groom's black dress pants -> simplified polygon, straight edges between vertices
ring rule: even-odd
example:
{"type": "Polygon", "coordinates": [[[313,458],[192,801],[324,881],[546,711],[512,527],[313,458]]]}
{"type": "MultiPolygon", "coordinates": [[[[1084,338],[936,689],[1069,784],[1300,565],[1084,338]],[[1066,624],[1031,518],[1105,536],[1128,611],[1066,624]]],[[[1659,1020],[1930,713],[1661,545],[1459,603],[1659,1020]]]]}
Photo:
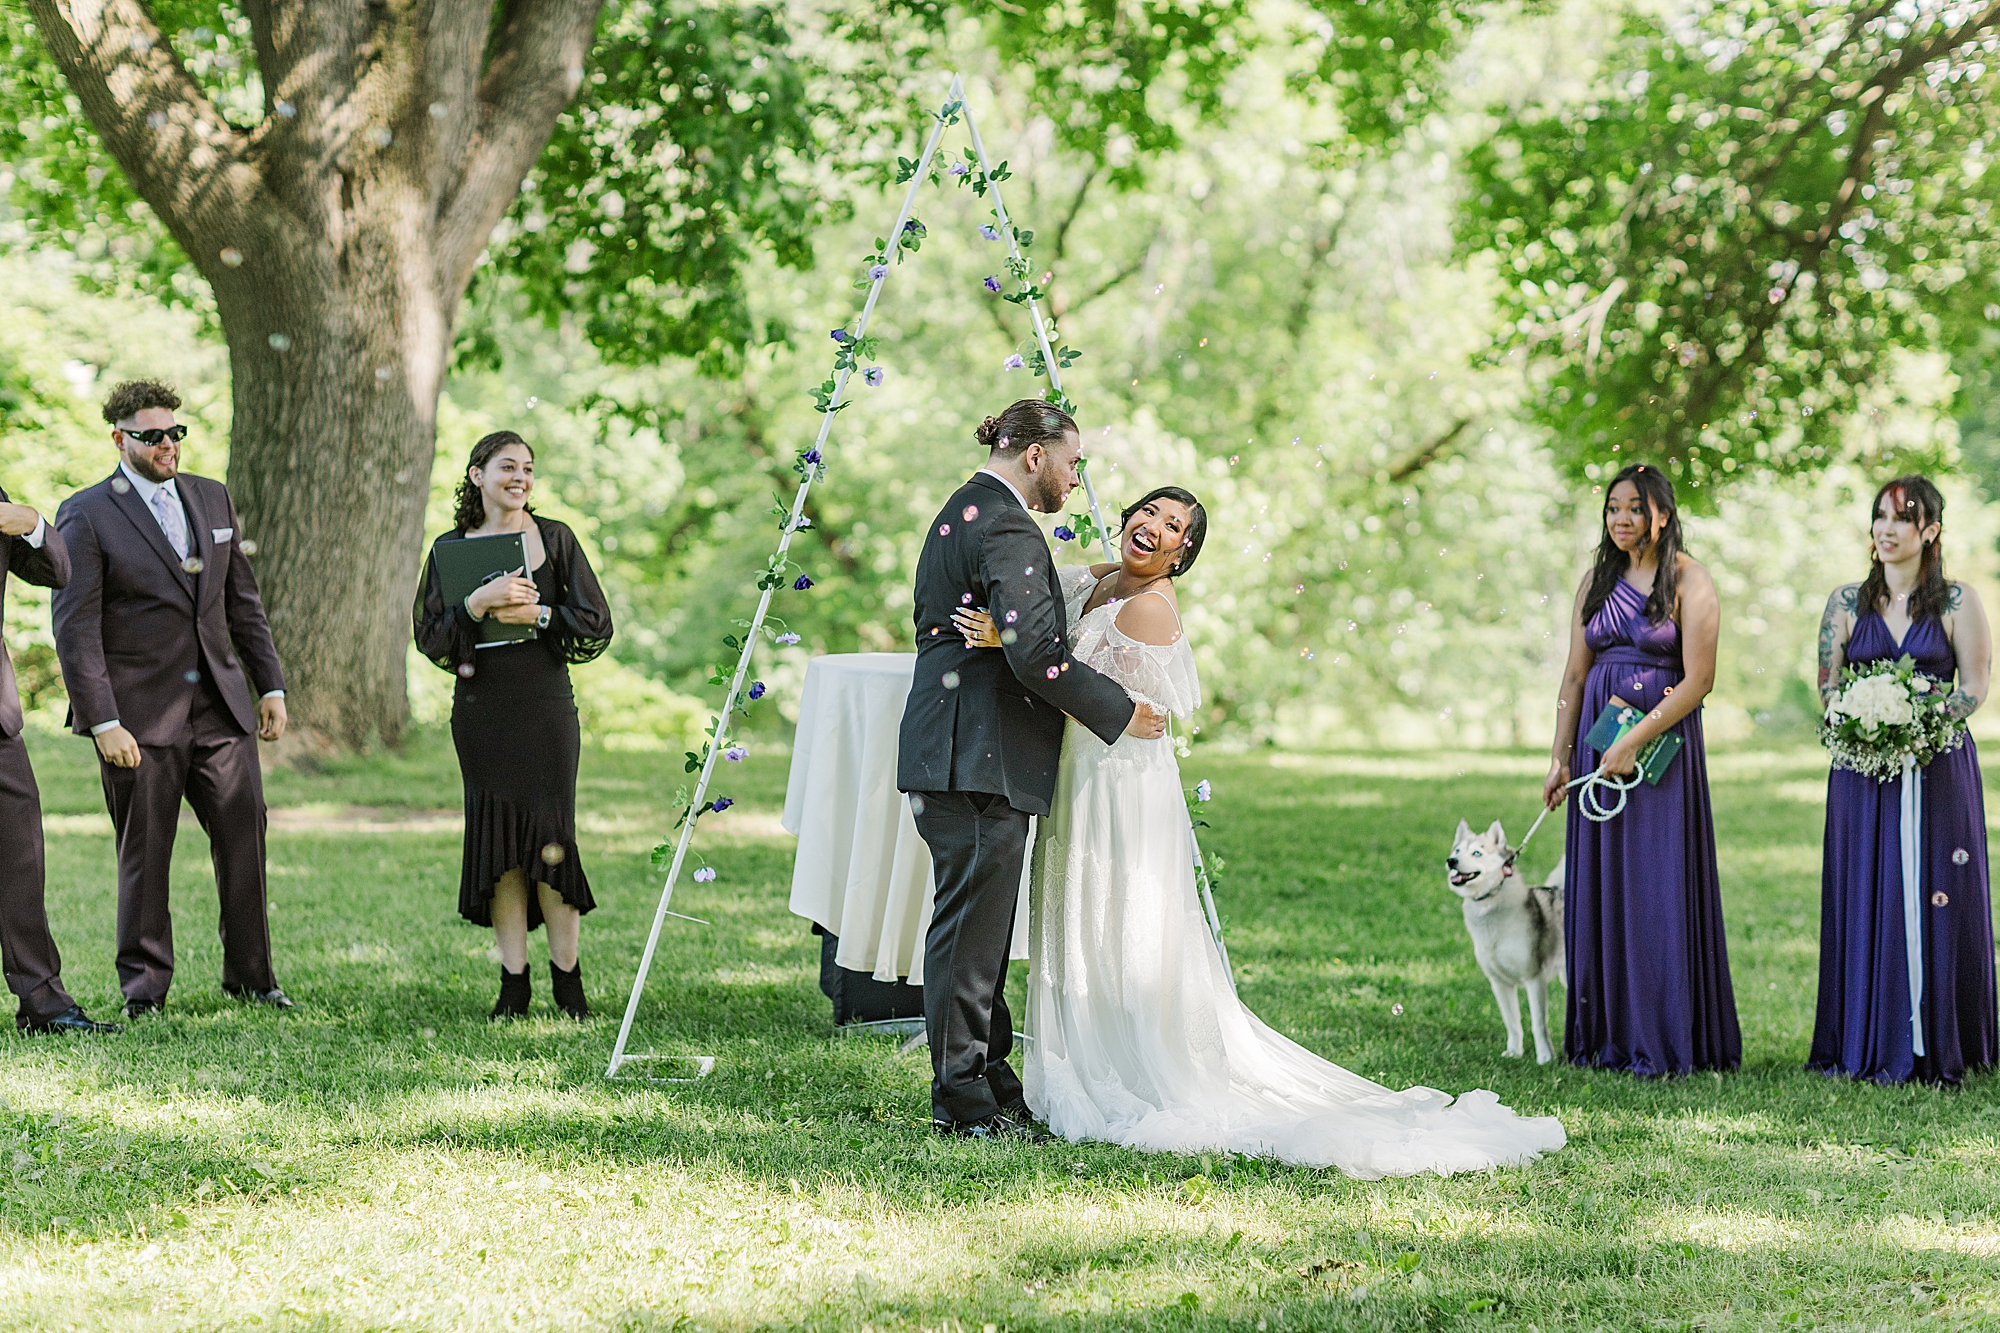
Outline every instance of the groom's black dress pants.
{"type": "Polygon", "coordinates": [[[935,909],[926,942],[923,992],[933,1071],[933,1118],[960,1123],[982,1120],[1023,1097],[1022,1083],[1006,1061],[1012,1047],[1013,1019],[1003,995],[1030,815],[1012,807],[1002,795],[972,792],[923,792],[912,794],[923,803],[914,820],[934,859],[935,909]]]}

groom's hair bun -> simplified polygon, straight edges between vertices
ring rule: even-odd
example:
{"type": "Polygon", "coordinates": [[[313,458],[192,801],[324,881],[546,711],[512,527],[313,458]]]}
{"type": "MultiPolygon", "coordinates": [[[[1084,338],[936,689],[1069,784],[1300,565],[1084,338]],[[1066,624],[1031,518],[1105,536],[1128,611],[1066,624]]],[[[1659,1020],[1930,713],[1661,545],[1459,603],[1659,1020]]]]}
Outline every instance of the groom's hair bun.
{"type": "Polygon", "coordinates": [[[1079,430],[1073,418],[1059,407],[1039,399],[1023,399],[1013,403],[996,416],[986,416],[975,432],[976,442],[990,450],[1022,450],[1034,444],[1052,444],[1060,441],[1064,435],[1079,430]]]}

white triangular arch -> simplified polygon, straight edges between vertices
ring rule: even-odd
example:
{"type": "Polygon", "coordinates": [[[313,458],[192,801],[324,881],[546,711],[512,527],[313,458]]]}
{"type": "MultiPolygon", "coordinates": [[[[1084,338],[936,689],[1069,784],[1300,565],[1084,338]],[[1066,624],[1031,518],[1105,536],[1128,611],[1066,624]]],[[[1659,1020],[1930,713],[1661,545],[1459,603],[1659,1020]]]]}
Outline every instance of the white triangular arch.
{"type": "MultiPolygon", "coordinates": [[[[738,662],[706,748],[697,783],[684,816],[650,932],[632,986],[618,1036],[605,1076],[613,1079],[624,1064],[647,1061],[677,1061],[693,1070],[689,1075],[656,1081],[684,1082],[708,1074],[715,1058],[627,1055],[626,1049],[642,995],[672,899],[718,759],[724,749],[730,719],[736,708],[779,581],[768,576],[740,649],[738,662]]],[[[945,101],[938,111],[901,206],[887,235],[888,252],[901,256],[899,243],[946,129],[963,119],[1009,256],[1017,271],[1022,257],[1013,226],[964,91],[963,75],[954,74],[945,101]]],[[[824,463],[803,466],[801,480],[769,569],[782,570],[811,489],[824,463]]],[[[1031,282],[1025,299],[1043,364],[1056,399],[1062,398],[1059,362],[1031,282]]],[[[853,357],[846,357],[824,405],[813,452],[822,456],[854,370],[853,357]]],[[[886,260],[874,274],[852,337],[856,342],[864,339],[891,266],[886,260]]],[[[1190,840],[1205,909],[1220,949],[1221,931],[1201,853],[1190,828],[1190,840]]],[[[1101,540],[1109,544],[1108,529],[1086,468],[1083,477],[1089,507],[1101,540]]]]}

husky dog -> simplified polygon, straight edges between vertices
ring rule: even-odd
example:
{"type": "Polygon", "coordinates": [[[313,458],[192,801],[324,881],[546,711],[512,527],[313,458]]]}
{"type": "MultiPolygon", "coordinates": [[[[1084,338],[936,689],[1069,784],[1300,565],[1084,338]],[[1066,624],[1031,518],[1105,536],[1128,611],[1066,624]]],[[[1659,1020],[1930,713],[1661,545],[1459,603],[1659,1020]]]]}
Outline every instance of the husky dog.
{"type": "Polygon", "coordinates": [[[1563,925],[1563,863],[1560,859],[1542,886],[1529,886],[1514,866],[1515,851],[1506,844],[1501,822],[1495,821],[1484,834],[1477,834],[1461,819],[1447,863],[1449,885],[1463,900],[1463,915],[1478,962],[1493,989],[1507,1035],[1506,1056],[1519,1058],[1524,1052],[1517,990],[1527,988],[1537,1063],[1546,1064],[1554,1057],[1547,1024],[1547,983],[1551,976],[1566,983],[1563,925]]]}

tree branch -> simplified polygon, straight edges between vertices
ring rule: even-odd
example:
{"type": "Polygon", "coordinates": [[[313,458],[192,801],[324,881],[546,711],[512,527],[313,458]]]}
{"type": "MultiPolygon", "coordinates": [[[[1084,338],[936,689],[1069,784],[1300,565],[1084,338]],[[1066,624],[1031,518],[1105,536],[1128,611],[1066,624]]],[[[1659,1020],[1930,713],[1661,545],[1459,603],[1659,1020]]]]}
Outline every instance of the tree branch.
{"type": "Polygon", "coordinates": [[[44,44],[78,98],[87,117],[137,193],[148,203],[205,276],[213,277],[218,239],[229,236],[242,220],[245,199],[257,188],[256,173],[245,159],[245,142],[208,100],[181,64],[142,0],[26,0],[44,44]]]}
{"type": "Polygon", "coordinates": [[[558,116],[579,88],[602,0],[508,0],[488,64],[478,85],[471,120],[472,139],[457,175],[440,195],[437,259],[440,287],[447,292],[463,291],[479,253],[547,141],[558,116]]]}
{"type": "Polygon", "coordinates": [[[1471,423],[1471,417],[1461,417],[1428,443],[1390,471],[1388,477],[1391,482],[1401,482],[1428,466],[1465,431],[1471,423]]]}

